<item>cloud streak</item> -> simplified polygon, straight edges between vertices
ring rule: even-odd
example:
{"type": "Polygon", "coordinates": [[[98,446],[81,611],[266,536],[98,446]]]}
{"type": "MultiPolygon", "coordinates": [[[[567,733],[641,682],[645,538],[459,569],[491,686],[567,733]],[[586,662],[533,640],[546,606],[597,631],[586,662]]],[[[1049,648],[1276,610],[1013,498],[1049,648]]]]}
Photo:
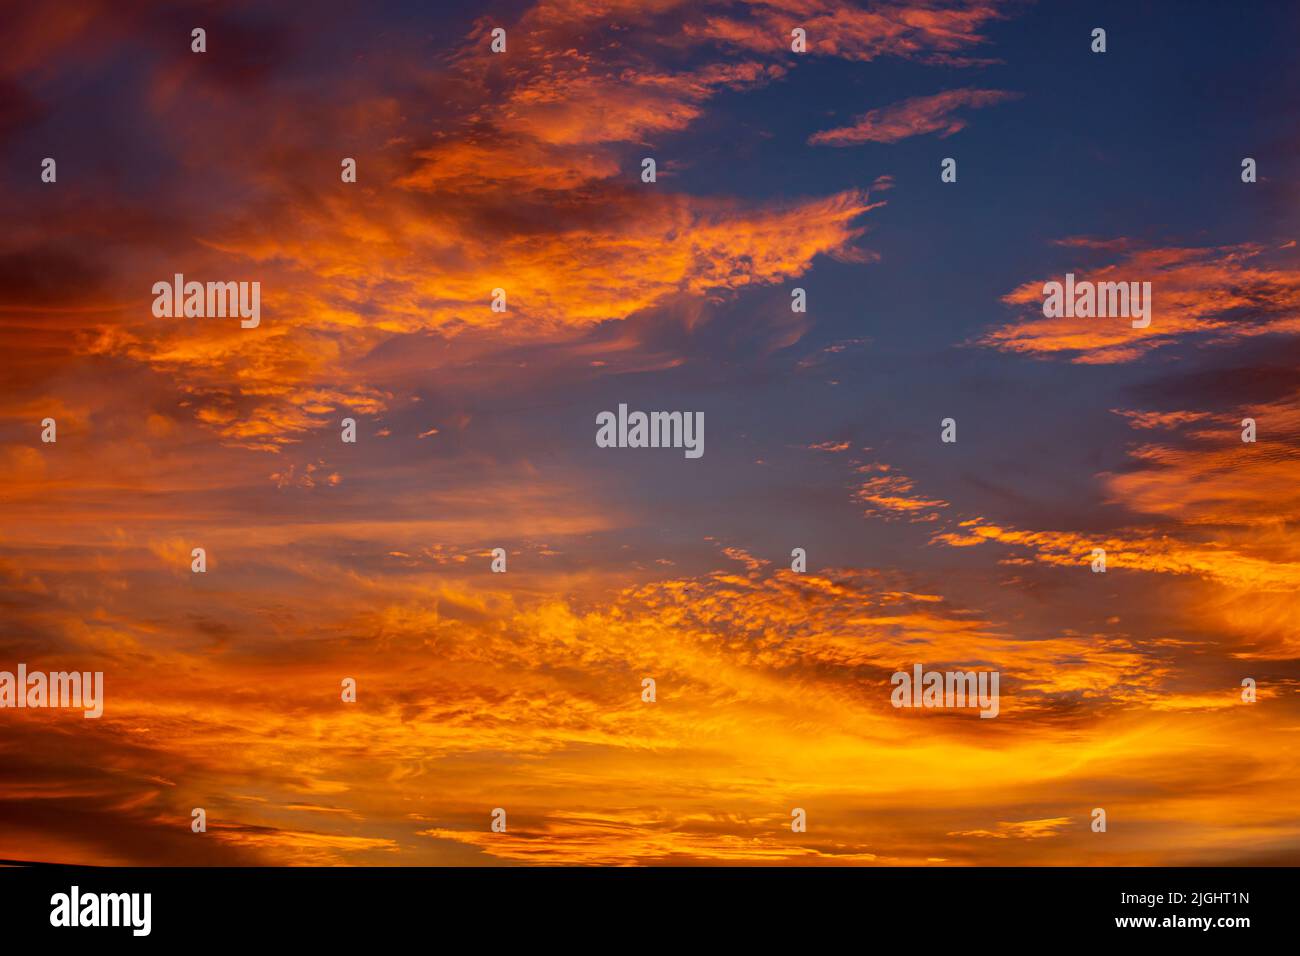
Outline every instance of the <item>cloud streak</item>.
{"type": "Polygon", "coordinates": [[[818,132],[809,137],[809,145],[844,147],[870,142],[895,143],[911,137],[932,134],[945,138],[963,130],[969,124],[965,118],[955,115],[959,110],[983,108],[1018,98],[1020,94],[1007,91],[964,88],[944,91],[933,95],[910,98],[899,103],[871,110],[857,117],[848,125],[818,132]]]}

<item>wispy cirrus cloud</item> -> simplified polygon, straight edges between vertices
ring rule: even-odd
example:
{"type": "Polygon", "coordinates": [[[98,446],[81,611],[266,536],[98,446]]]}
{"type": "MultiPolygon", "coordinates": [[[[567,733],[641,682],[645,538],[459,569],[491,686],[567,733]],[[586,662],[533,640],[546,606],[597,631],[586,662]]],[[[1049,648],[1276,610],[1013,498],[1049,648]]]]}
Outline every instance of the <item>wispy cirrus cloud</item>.
{"type": "Polygon", "coordinates": [[[947,508],[949,503],[938,499],[930,499],[917,493],[914,480],[900,473],[891,465],[876,462],[856,468],[857,472],[873,476],[863,480],[854,492],[853,499],[865,506],[864,515],[890,518],[905,517],[913,521],[933,521],[938,519],[938,510],[947,508]]]}
{"type": "MultiPolygon", "coordinates": [[[[298,609],[274,619],[274,645],[290,639],[293,652],[273,652],[256,614],[227,621],[222,638],[151,581],[146,565],[128,574],[125,591],[91,583],[106,599],[100,625],[120,635],[107,647],[112,719],[81,730],[79,742],[114,772],[69,777],[40,755],[65,750],[58,713],[32,711],[0,731],[0,747],[40,739],[47,743],[0,774],[0,834],[20,855],[42,847],[51,859],[194,862],[189,808],[206,807],[210,829],[198,852],[206,862],[309,863],[543,862],[620,864],[685,862],[920,863],[937,859],[1006,860],[1006,850],[968,845],[971,836],[1037,837],[1017,860],[1059,860],[1076,849],[1066,835],[1081,819],[1074,787],[1107,794],[1116,812],[1132,804],[1117,780],[1159,766],[1162,778],[1142,792],[1141,806],[1158,806],[1173,840],[1202,841],[1205,809],[1231,803],[1231,788],[1212,787],[1174,755],[1235,753],[1236,770],[1283,808],[1289,798],[1261,769],[1273,744],[1266,733],[1240,749],[1241,707],[1177,686],[1166,648],[1081,634],[1026,641],[933,593],[909,589],[908,574],[837,568],[796,575],[730,546],[716,571],[563,597],[483,586],[471,568],[444,565],[436,587],[415,574],[336,573],[337,555],[319,546],[279,563],[265,540],[225,546],[226,566],[277,579],[276,601],[298,609]],[[891,708],[888,674],[916,660],[996,665],[1003,673],[1003,729],[993,750],[970,721],[891,708]],[[1178,700],[1205,715],[1198,734],[1155,733],[1178,700]],[[64,820],[47,842],[30,838],[19,822],[58,804],[64,820]],[[815,840],[789,841],[789,804],[803,806],[818,820],[815,840]],[[497,841],[485,821],[491,807],[508,808],[511,838],[497,841]],[[358,678],[358,704],[338,704],[338,675],[358,678]],[[657,678],[658,703],[641,701],[641,678],[657,678]],[[255,552],[282,566],[247,569],[255,552]],[[329,580],[328,597],[298,603],[329,580]],[[1119,765],[1113,755],[1116,736],[1127,742],[1119,765]],[[1025,820],[1026,800],[1047,812],[1025,820]],[[925,814],[914,815],[919,792],[927,793],[925,814]],[[878,763],[890,773],[862,774],[861,767],[878,763]]],[[[65,584],[80,572],[37,561],[35,569],[61,593],[30,624],[63,629],[78,603],[65,584]]],[[[1108,859],[1132,859],[1132,845],[1115,849],[1108,859]]]]}
{"type": "Polygon", "coordinates": [[[1072,271],[1078,280],[1098,282],[1151,282],[1151,322],[1146,328],[1133,328],[1127,318],[1041,317],[1044,280],[1024,283],[1003,297],[1005,304],[1039,314],[1021,321],[997,326],[978,339],[977,344],[1008,352],[1044,357],[1060,355],[1082,364],[1130,363],[1163,346],[1192,339],[1208,346],[1259,336],[1300,332],[1300,274],[1293,242],[1270,246],[1259,243],[1201,247],[1181,246],[1143,247],[1129,241],[1118,245],[1084,241],[1066,241],[1062,246],[1082,250],[1081,256],[1124,250],[1114,262],[1086,267],[1065,263],[1055,281],[1072,271]]]}
{"type": "Polygon", "coordinates": [[[692,40],[708,40],[751,51],[782,53],[789,52],[792,28],[801,27],[807,32],[809,54],[866,62],[882,57],[896,57],[956,67],[989,63],[989,59],[973,57],[968,51],[988,41],[982,30],[1008,15],[1011,4],[985,0],[940,5],[897,3],[884,3],[865,8],[843,0],[765,0],[742,7],[728,3],[698,8],[687,20],[683,32],[692,40]]]}
{"type": "Polygon", "coordinates": [[[968,119],[957,115],[958,110],[982,108],[1019,98],[1021,94],[1008,91],[965,88],[944,91],[933,95],[911,98],[892,105],[871,110],[855,119],[851,124],[815,133],[809,137],[808,144],[839,147],[856,145],[867,142],[894,143],[913,136],[938,134],[942,139],[967,127],[968,119]]]}
{"type": "MultiPolygon", "coordinates": [[[[467,330],[508,334],[510,344],[535,343],[560,349],[594,327],[669,306],[687,296],[714,303],[803,274],[820,257],[861,260],[862,217],[877,206],[864,189],[774,201],[672,191],[670,162],[661,166],[662,184],[640,184],[639,162],[647,141],[696,125],[718,93],[752,90],[783,77],[784,63],[719,57],[676,70],[659,64],[664,38],[682,36],[671,18],[630,42],[578,48],[593,9],[561,4],[558,9],[530,8],[511,25],[509,63],[488,51],[488,22],[477,21],[451,55],[424,62],[411,42],[384,46],[390,84],[319,70],[311,93],[281,82],[281,69],[256,70],[235,24],[212,27],[229,41],[214,50],[214,60],[255,82],[266,107],[286,118],[268,131],[244,108],[236,86],[220,84],[181,46],[171,53],[147,43],[140,52],[146,110],[171,133],[156,144],[170,165],[157,186],[169,213],[117,235],[118,256],[105,262],[98,242],[72,251],[33,247],[24,231],[10,236],[0,255],[13,261],[11,288],[62,264],[80,264],[85,283],[64,283],[41,322],[75,324],[86,341],[78,352],[141,365],[179,383],[197,420],[238,446],[276,453],[348,411],[373,416],[410,398],[372,385],[357,364],[403,338],[433,334],[451,341],[467,330]],[[258,276],[266,319],[255,335],[231,325],[183,320],[160,323],[149,314],[149,287],[178,270],[191,277],[258,276]],[[212,157],[192,147],[217,131],[250,141],[246,162],[220,165],[212,174],[231,201],[199,217],[179,194],[185,177],[169,172],[175,162],[191,170],[212,167],[212,157]],[[355,142],[361,130],[369,142],[355,188],[340,185],[336,159],[320,161],[324,143],[355,142]],[[494,288],[507,289],[509,313],[488,308],[494,288]]],[[[80,50],[108,10],[85,2],[48,41],[53,51],[80,50]]],[[[647,11],[630,5],[601,13],[640,23],[647,11]]],[[[28,310],[3,316],[15,329],[34,323],[28,310]]],[[[666,3],[664,15],[684,16],[684,8],[666,3]]],[[[131,36],[111,30],[100,43],[131,36]]],[[[27,289],[27,300],[49,295],[27,289]]]]}

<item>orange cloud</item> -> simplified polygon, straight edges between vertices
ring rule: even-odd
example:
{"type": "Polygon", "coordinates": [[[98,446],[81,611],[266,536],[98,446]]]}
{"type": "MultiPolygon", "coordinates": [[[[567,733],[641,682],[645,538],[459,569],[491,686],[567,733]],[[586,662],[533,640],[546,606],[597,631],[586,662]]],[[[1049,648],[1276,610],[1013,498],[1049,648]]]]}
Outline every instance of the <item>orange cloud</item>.
{"type": "MultiPolygon", "coordinates": [[[[1287,257],[1274,266],[1269,247],[1255,243],[1203,248],[1172,247],[1129,250],[1119,261],[1087,271],[1067,263],[1060,273],[1074,271],[1079,281],[1152,283],[1151,321],[1147,328],[1133,328],[1126,318],[1042,318],[1043,281],[1028,282],[1004,296],[1003,302],[1039,313],[1033,319],[994,328],[978,340],[978,344],[1005,351],[1040,356],[1067,354],[1075,363],[1100,364],[1134,361],[1153,350],[1195,334],[1215,344],[1250,337],[1300,331],[1300,272],[1287,257]]],[[[1105,251],[1107,246],[1090,241],[1066,246],[1105,251]]]]}
{"type": "Polygon", "coordinates": [[[899,3],[879,4],[868,9],[840,0],[766,0],[750,5],[742,16],[723,6],[724,12],[703,7],[683,28],[689,40],[709,40],[752,51],[787,53],[790,49],[790,31],[797,26],[806,29],[809,54],[866,62],[885,55],[958,66],[980,62],[958,52],[985,42],[981,29],[1003,16],[1004,4],[993,2],[969,2],[940,7],[899,3]]]}
{"type": "Polygon", "coordinates": [[[996,830],[982,830],[960,831],[949,834],[951,836],[964,837],[968,836],[1001,839],[1015,838],[1026,839],[1037,839],[1056,836],[1060,829],[1073,825],[1078,825],[1078,821],[1067,817],[1058,817],[1046,819],[1011,822],[999,822],[996,830]]]}
{"type": "MultiPolygon", "coordinates": [[[[806,26],[812,55],[966,63],[1003,4],[686,3],[681,0],[554,0],[529,7],[510,26],[511,57],[488,55],[483,19],[451,56],[430,55],[425,38],[383,37],[383,70],[327,68],[311,83],[279,83],[283,56],[241,56],[235,31],[210,70],[125,38],[155,11],[79,0],[20,18],[7,67],[27,83],[109,57],[140,64],[135,110],[157,131],[158,181],[146,204],[87,187],[22,207],[2,240],[0,331],[11,371],[0,391],[0,596],[6,609],[0,664],[106,671],[105,717],[6,709],[0,723],[0,842],[8,856],[86,864],[911,864],[1223,862],[1258,851],[1293,858],[1300,843],[1295,683],[1286,669],[1299,630],[1289,398],[1243,408],[1122,413],[1142,432],[1125,468],[1098,477],[1115,518],[1103,533],[963,513],[955,482],[941,499],[896,466],[844,457],[838,422],[812,418],[773,451],[827,450],[817,468],[857,467],[838,501],[850,547],[804,574],[785,569],[787,488],[744,540],[666,522],[663,500],[636,501],[625,473],[611,479],[524,436],[539,356],[557,352],[601,380],[621,356],[638,372],[675,368],[684,347],[639,338],[659,312],[692,327],[714,307],[756,293],[746,332],[762,331],[764,301],[825,257],[856,263],[874,198],[860,188],[792,198],[686,194],[678,135],[706,123],[723,94],[743,95],[802,67],[789,50],[789,29],[806,26]],[[181,259],[189,276],[261,279],[265,317],[255,334],[221,321],[152,319],[147,290],[181,259]],[[1017,593],[998,558],[1026,577],[1082,577],[1093,545],[1111,548],[1112,578],[1153,586],[1092,625],[1034,619],[1043,591],[1017,593]],[[916,664],[999,670],[1003,699],[998,720],[891,707],[890,674],[916,664]],[[875,560],[853,540],[853,514],[889,520],[899,539],[880,569],[834,566],[875,560]],[[1098,803],[1125,822],[1100,846],[1084,825],[1098,803]],[[1262,442],[1242,447],[1233,416],[1257,416],[1262,442]],[[337,441],[344,413],[361,418],[357,447],[337,441]],[[359,154],[359,182],[338,181],[342,151],[359,154]],[[661,157],[661,182],[639,182],[639,159],[661,157]],[[57,416],[59,444],[40,444],[36,424],[57,416]],[[1128,625],[1149,605],[1161,608],[1160,629],[1128,625]],[[493,575],[486,555],[505,546],[511,572],[493,575]],[[1259,677],[1258,702],[1240,700],[1241,677],[1259,677]],[[193,546],[208,549],[208,573],[188,570],[193,546]],[[190,832],[191,808],[207,808],[206,837],[190,832]],[[496,806],[510,813],[506,834],[488,829],[496,806]],[[809,832],[790,831],[792,808],[808,811],[809,832]],[[489,309],[495,287],[508,291],[508,312],[489,309]],[[340,697],[344,677],[358,681],[355,704],[340,697]],[[212,142],[242,143],[238,163],[212,142]]],[[[1291,273],[1251,247],[1157,252],[1081,239],[1072,253],[1143,263],[1184,283],[1208,337],[1238,335],[1221,302],[1249,302],[1275,331],[1287,329],[1291,273]]],[[[704,493],[726,519],[730,472],[705,473],[704,493]]],[[[867,341],[837,340],[794,366],[804,371],[867,341]]],[[[961,121],[941,109],[909,119],[942,133],[961,121]]],[[[1003,347],[1040,354],[1054,345],[1009,334],[1003,347]]],[[[590,418],[571,395],[545,413],[590,418]]],[[[787,346],[811,325],[793,324],[779,338],[787,346]]]]}
{"type": "Polygon", "coordinates": [[[934,95],[911,98],[890,106],[874,109],[856,118],[852,124],[815,133],[807,141],[812,145],[847,146],[868,142],[892,143],[914,136],[932,133],[947,137],[966,127],[968,121],[954,115],[958,109],[985,107],[1016,98],[1021,94],[1004,91],[965,88],[944,91],[934,95]]]}
{"type": "MultiPolygon", "coordinates": [[[[1004,851],[980,850],[970,837],[1020,838],[1027,847],[1009,858],[1045,862],[1076,851],[1067,834],[1086,827],[1078,790],[1117,813],[1156,813],[1167,822],[1145,843],[1117,843],[1102,859],[1150,859],[1182,840],[1208,840],[1205,814],[1225,809],[1259,822],[1295,803],[1283,776],[1271,776],[1272,729],[1242,747],[1243,705],[1149,709],[1168,697],[1166,662],[1132,645],[1083,637],[1021,642],[967,618],[936,596],[895,591],[881,576],[844,570],[818,576],[776,573],[736,552],[742,571],[654,581],[593,603],[444,587],[435,596],[366,584],[308,610],[294,625],[292,659],[249,655],[243,636],[219,654],[162,631],[126,667],[108,665],[109,719],[87,731],[113,775],[86,788],[126,835],[143,826],[188,837],[189,807],[207,807],[211,840],[204,851],[267,863],[549,862],[554,863],[914,863],[1008,859],[1004,851]],[[929,734],[918,736],[912,715],[889,707],[888,673],[913,661],[993,661],[1004,674],[1002,726],[992,741],[959,720],[927,719],[929,734]],[[1199,773],[1196,760],[1232,752],[1235,778],[1253,780],[1249,803],[1199,773]],[[1060,723],[1060,701],[1090,701],[1092,720],[1060,723]],[[791,806],[804,807],[815,824],[805,837],[788,830],[791,806]],[[1118,784],[1140,770],[1149,776],[1141,799],[1127,798],[1118,784]],[[337,680],[345,673],[358,679],[358,704],[340,703],[337,680]],[[488,813],[498,805],[508,810],[507,834],[490,832],[488,813]],[[658,680],[657,702],[640,699],[643,676],[658,680]],[[1026,818],[1016,813],[1027,800],[1049,812],[1026,818]],[[1171,724],[1178,713],[1195,715],[1199,729],[1171,724]]],[[[149,851],[108,839],[102,850],[57,853],[57,858],[139,860],[149,851]]],[[[50,771],[28,766],[24,800],[82,799],[67,788],[42,791],[50,771]]],[[[27,736],[59,732],[58,714],[28,714],[27,736]]],[[[20,857],[35,845],[0,819],[7,846],[20,857]]],[[[179,840],[166,858],[186,859],[179,840]]],[[[1254,707],[1290,706],[1277,698],[1254,707]]]]}
{"type": "Polygon", "coordinates": [[[878,473],[877,477],[869,478],[862,482],[854,493],[854,499],[867,506],[864,514],[870,517],[896,517],[907,514],[914,521],[933,521],[938,519],[937,509],[948,508],[948,502],[923,497],[914,493],[915,485],[913,480],[897,472],[887,464],[874,463],[856,468],[859,473],[878,473]]]}

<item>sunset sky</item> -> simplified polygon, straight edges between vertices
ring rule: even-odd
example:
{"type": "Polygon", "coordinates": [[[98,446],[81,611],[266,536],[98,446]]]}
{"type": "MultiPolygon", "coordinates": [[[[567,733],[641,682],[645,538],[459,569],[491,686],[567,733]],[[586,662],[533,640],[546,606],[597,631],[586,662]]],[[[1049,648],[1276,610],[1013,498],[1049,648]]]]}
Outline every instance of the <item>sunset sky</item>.
{"type": "Polygon", "coordinates": [[[0,859],[131,865],[515,865],[519,864],[1114,865],[1300,863],[1300,64],[1300,11],[1288,4],[973,2],[622,0],[274,4],[0,0],[0,669],[104,671],[104,717],[63,709],[0,709],[0,859]],[[893,708],[889,675],[914,666],[1001,672],[1001,713],[893,708]],[[1042,283],[1065,275],[1153,284],[1153,320],[1043,317],[1042,283]],[[629,408],[704,412],[704,454],[595,446],[597,413],[629,408]],[[201,281],[260,281],[262,320],[154,317],[152,285],[178,274],[201,281]],[[1107,53],[1090,52],[1092,28],[1107,29],[1107,53]],[[957,159],[957,183],[939,181],[943,158],[957,159]],[[192,548],[207,550],[207,573],[191,573],[192,548]],[[807,573],[791,571],[791,549],[807,549],[807,573]],[[191,53],[192,28],[206,29],[207,53],[191,53]],[[357,183],[341,182],[342,158],[356,158],[357,183]],[[641,182],[642,158],[656,159],[658,182],[641,182]],[[1242,158],[1257,160],[1258,182],[1242,183],[1242,158]],[[507,30],[507,52],[490,51],[492,28],[507,30]]]}

